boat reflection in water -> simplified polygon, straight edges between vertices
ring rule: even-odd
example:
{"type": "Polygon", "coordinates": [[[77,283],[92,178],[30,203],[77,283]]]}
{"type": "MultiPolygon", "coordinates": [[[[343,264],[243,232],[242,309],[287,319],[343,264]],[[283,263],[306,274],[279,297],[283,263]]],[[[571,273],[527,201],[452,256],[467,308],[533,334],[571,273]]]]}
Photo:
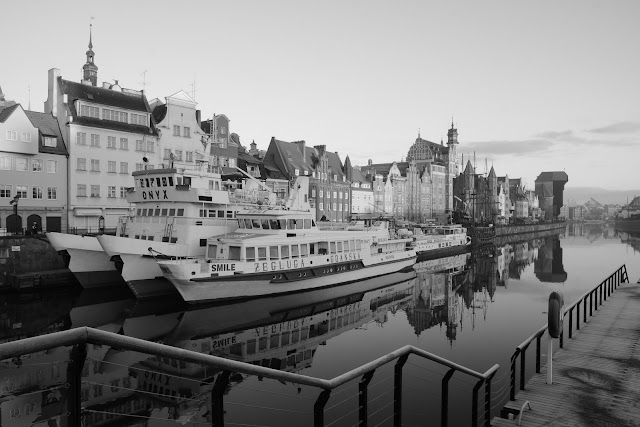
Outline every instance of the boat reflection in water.
{"type": "MultiPolygon", "coordinates": [[[[51,311],[46,318],[35,315],[31,321],[16,308],[1,324],[4,341],[83,326],[89,326],[147,340],[290,372],[303,373],[313,368],[314,375],[331,365],[331,377],[351,369],[343,360],[328,359],[327,354],[340,349],[336,338],[356,328],[385,324],[393,317],[389,313],[404,312],[415,335],[435,326],[446,326],[446,337],[451,343],[469,315],[474,327],[478,313],[486,316],[497,287],[508,285],[509,277],[516,277],[523,267],[543,257],[541,272],[549,262],[562,265],[561,252],[556,250],[557,237],[548,241],[544,239],[509,244],[499,248],[493,246],[472,252],[418,263],[411,269],[340,286],[288,295],[267,297],[240,302],[196,307],[170,299],[136,301],[130,294],[118,296],[87,292],[74,297],[71,304],[57,304],[58,312],[51,311]],[[317,360],[318,349],[327,344],[321,363],[317,360]],[[23,329],[29,333],[16,334],[15,329],[23,329]]],[[[197,364],[102,346],[88,345],[82,376],[83,425],[90,426],[168,423],[211,423],[211,392],[219,370],[197,364]]],[[[68,372],[72,348],[66,347],[0,362],[0,421],[2,426],[40,425],[45,426],[66,426],[68,372]]],[[[290,411],[291,425],[308,425],[318,390],[234,373],[226,393],[225,403],[225,419],[230,423],[282,425],[282,412],[264,410],[259,407],[276,407],[290,411]],[[309,411],[298,420],[295,414],[300,401],[290,396],[310,399],[309,411]]],[[[44,301],[29,308],[15,304],[26,312],[41,312],[44,301]]]]}

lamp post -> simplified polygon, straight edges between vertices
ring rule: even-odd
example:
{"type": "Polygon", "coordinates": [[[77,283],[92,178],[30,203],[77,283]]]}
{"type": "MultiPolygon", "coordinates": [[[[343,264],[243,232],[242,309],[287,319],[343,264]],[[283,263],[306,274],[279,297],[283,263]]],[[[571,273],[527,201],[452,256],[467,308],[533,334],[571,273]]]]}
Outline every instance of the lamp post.
{"type": "Polygon", "coordinates": [[[22,227],[18,227],[18,205],[20,197],[21,197],[20,194],[16,194],[13,199],[9,202],[13,207],[14,221],[14,225],[13,229],[14,229],[16,234],[18,233],[18,229],[22,227]]]}

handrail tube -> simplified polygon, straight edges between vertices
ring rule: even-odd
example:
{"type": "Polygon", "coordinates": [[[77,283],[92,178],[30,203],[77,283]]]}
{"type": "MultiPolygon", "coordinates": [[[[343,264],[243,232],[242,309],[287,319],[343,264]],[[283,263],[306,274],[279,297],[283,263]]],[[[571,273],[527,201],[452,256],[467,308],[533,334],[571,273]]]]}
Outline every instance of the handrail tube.
{"type": "Polygon", "coordinates": [[[542,335],[547,329],[549,324],[545,324],[545,325],[515,348],[522,350],[521,351],[524,349],[525,351],[526,349],[533,340],[535,338],[539,335],[542,335]]]}
{"type": "Polygon", "coordinates": [[[448,387],[450,378],[452,377],[456,370],[451,367],[443,377],[441,381],[441,427],[448,427],[448,387]]]}
{"type": "Polygon", "coordinates": [[[409,345],[412,353],[423,357],[451,368],[453,368],[461,372],[475,377],[481,379],[485,379],[492,372],[497,369],[495,365],[491,368],[484,374],[478,372],[460,365],[438,356],[421,349],[409,345]]]}
{"type": "Polygon", "coordinates": [[[70,330],[57,332],[5,343],[0,345],[0,360],[9,359],[31,353],[48,350],[58,347],[65,346],[70,346],[86,342],[87,338],[87,331],[83,328],[75,328],[70,330]]]}

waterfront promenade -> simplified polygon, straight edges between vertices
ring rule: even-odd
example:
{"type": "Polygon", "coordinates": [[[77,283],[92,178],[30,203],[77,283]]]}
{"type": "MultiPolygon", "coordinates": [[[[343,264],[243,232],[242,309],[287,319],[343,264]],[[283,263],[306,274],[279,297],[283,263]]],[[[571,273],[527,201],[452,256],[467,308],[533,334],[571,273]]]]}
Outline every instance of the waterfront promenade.
{"type": "MultiPolygon", "coordinates": [[[[558,350],[553,356],[553,385],[546,384],[547,366],[542,367],[540,374],[536,374],[526,383],[526,390],[519,391],[514,402],[510,402],[506,407],[519,409],[529,400],[531,409],[526,408],[522,415],[521,426],[640,426],[640,285],[633,283],[624,283],[598,309],[578,331],[574,331],[573,339],[568,339],[565,331],[564,348],[558,350]]],[[[497,417],[492,420],[491,426],[518,426],[518,414],[511,421],[497,417]]]]}

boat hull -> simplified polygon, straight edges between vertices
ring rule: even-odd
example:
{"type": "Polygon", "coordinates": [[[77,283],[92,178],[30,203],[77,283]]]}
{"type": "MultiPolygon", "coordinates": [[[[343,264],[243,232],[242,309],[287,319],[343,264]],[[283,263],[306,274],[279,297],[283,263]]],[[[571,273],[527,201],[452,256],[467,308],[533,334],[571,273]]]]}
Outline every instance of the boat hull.
{"type": "Polygon", "coordinates": [[[301,280],[295,280],[272,283],[270,274],[257,277],[249,277],[236,280],[200,280],[196,281],[187,279],[178,278],[169,273],[165,272],[165,276],[170,280],[186,302],[191,303],[199,303],[213,301],[249,298],[271,295],[285,294],[341,285],[355,281],[388,274],[413,266],[416,260],[416,254],[408,254],[408,255],[393,261],[375,264],[367,267],[344,271],[339,273],[313,277],[301,280]]]}
{"type": "Polygon", "coordinates": [[[45,234],[56,251],[67,251],[69,262],[68,268],[74,275],[83,288],[90,288],[106,286],[118,286],[124,284],[120,275],[111,261],[109,255],[104,252],[96,237],[51,232],[45,234]]]}
{"type": "Polygon", "coordinates": [[[460,254],[467,252],[471,250],[471,245],[458,245],[444,248],[440,248],[426,251],[417,251],[418,262],[421,261],[429,260],[460,254]]]}

